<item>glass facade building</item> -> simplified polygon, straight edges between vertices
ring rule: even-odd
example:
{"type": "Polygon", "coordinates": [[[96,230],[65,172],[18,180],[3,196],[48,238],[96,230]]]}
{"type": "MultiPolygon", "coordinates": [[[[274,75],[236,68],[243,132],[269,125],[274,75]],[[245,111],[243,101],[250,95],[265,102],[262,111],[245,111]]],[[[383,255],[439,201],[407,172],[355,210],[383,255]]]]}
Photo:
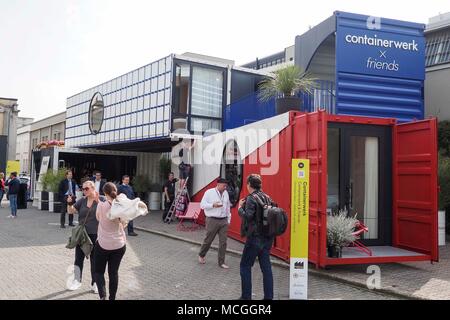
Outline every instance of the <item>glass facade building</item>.
{"type": "Polygon", "coordinates": [[[226,104],[227,72],[229,65],[186,58],[182,56],[170,55],[68,98],[66,114],[66,147],[98,147],[123,143],[169,138],[171,133],[176,129],[185,129],[192,133],[201,133],[209,129],[222,130],[222,112],[226,104]]]}

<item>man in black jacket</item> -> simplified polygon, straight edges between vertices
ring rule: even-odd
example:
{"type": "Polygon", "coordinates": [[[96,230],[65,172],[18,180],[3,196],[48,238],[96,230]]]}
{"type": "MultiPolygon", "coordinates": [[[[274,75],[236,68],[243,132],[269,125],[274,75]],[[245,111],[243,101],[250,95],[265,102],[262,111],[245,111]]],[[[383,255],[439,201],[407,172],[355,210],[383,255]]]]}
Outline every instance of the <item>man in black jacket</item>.
{"type": "Polygon", "coordinates": [[[179,179],[174,178],[174,173],[170,171],[168,181],[165,183],[164,188],[164,194],[165,206],[162,218],[164,223],[166,218],[168,214],[169,210],[172,205],[175,198],[176,187],[175,185],[178,180],[179,179]]]}
{"type": "MultiPolygon", "coordinates": [[[[61,215],[60,220],[61,228],[65,228],[65,219],[67,211],[67,205],[73,205],[76,201],[76,188],[77,188],[75,180],[73,179],[73,175],[71,170],[67,170],[65,174],[66,178],[60,182],[59,189],[59,200],[61,203],[61,215]]],[[[73,221],[73,215],[69,213],[69,226],[74,226],[73,221]]]]}
{"type": "Polygon", "coordinates": [[[95,186],[95,190],[101,195],[104,196],[103,188],[106,183],[107,182],[103,179],[102,178],[102,174],[100,171],[96,171],[95,173],[95,177],[91,180],[93,181],[95,186]]]}
{"type": "Polygon", "coordinates": [[[275,237],[265,235],[263,225],[263,208],[258,203],[255,197],[259,197],[265,204],[275,205],[267,194],[261,191],[262,184],[262,180],[260,176],[256,174],[250,174],[247,179],[247,189],[250,195],[245,199],[241,199],[239,203],[239,208],[238,212],[242,220],[241,231],[241,236],[247,237],[240,264],[240,270],[242,290],[241,299],[248,300],[252,300],[252,282],[251,271],[257,256],[263,275],[264,300],[273,300],[273,278],[270,257],[270,251],[275,237]]]}
{"type": "Polygon", "coordinates": [[[20,181],[17,177],[17,172],[12,172],[8,181],[4,184],[8,186],[8,195],[10,203],[11,213],[12,214],[8,217],[11,218],[17,218],[17,197],[19,192],[20,186],[20,181]]]}

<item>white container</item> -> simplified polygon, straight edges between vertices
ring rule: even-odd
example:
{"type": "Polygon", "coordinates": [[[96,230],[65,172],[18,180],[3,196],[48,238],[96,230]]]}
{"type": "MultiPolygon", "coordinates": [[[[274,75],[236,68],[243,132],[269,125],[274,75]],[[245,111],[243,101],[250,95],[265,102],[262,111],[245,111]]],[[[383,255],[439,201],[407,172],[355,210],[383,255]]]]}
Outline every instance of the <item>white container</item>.
{"type": "Polygon", "coordinates": [[[445,223],[445,211],[440,211],[442,210],[438,211],[438,245],[441,246],[445,246],[446,242],[445,223]]]}
{"type": "Polygon", "coordinates": [[[149,196],[149,209],[152,210],[160,210],[161,206],[161,194],[158,192],[151,192],[149,196]]]}

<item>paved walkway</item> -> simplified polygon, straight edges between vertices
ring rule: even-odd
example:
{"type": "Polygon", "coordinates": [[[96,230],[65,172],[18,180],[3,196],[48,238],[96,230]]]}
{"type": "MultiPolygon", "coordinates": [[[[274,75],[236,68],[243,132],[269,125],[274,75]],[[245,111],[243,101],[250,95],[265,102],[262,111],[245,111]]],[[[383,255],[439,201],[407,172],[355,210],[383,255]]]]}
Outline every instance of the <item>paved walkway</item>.
{"type": "MultiPolygon", "coordinates": [[[[440,247],[440,262],[433,264],[429,262],[400,263],[384,264],[379,265],[381,272],[381,290],[409,298],[424,299],[450,299],[450,244],[448,241],[446,246],[440,247]]],[[[177,231],[175,222],[169,225],[161,222],[161,213],[156,212],[140,218],[136,221],[135,225],[154,232],[183,238],[193,243],[201,243],[205,235],[205,230],[201,229],[195,232],[185,232],[177,231]]],[[[367,269],[368,265],[356,265],[354,266],[335,266],[325,270],[317,270],[310,267],[310,274],[335,279],[356,285],[366,287],[366,282],[368,278],[367,269]]],[[[243,244],[237,241],[230,239],[228,243],[228,249],[239,254],[243,249],[243,244]]],[[[276,258],[272,258],[277,264],[287,266],[284,262],[276,258]]],[[[213,243],[217,246],[218,240],[213,243]]]]}
{"type": "MultiPolygon", "coordinates": [[[[236,299],[240,294],[239,257],[232,255],[227,256],[227,262],[230,266],[229,270],[220,269],[217,265],[217,252],[212,251],[207,255],[207,265],[199,265],[197,261],[198,245],[172,239],[155,234],[140,231],[138,237],[132,237],[128,239],[127,249],[120,271],[118,299],[174,299],[178,300],[201,299],[236,299]]],[[[0,285],[0,299],[99,299],[89,289],[90,278],[89,265],[86,259],[82,289],[74,292],[66,290],[67,271],[73,263],[74,251],[66,249],[65,245],[71,232],[71,228],[59,229],[59,214],[40,211],[35,209],[19,210],[18,218],[13,220],[6,218],[8,210],[3,207],[0,211],[0,285]]],[[[310,276],[309,299],[393,299],[394,297],[382,294],[321,277],[310,276]]],[[[288,269],[274,265],[275,299],[288,299],[288,269]]],[[[260,269],[255,266],[253,275],[255,299],[262,299],[262,279],[260,269]]],[[[152,214],[135,224],[157,227],[167,227],[152,221],[152,214]]],[[[167,229],[175,228],[174,224],[167,229]]]]}

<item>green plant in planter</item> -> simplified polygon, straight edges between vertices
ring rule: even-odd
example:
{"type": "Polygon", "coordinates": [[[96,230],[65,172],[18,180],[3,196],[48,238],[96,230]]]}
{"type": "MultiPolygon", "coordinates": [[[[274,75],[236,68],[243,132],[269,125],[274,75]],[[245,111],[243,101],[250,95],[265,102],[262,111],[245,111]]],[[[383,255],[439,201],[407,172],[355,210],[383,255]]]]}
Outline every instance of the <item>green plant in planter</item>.
{"type": "Polygon", "coordinates": [[[59,190],[59,185],[61,181],[65,179],[65,177],[66,169],[62,168],[58,169],[58,170],[56,174],[50,168],[43,177],[42,183],[43,181],[43,190],[50,192],[57,193],[59,190]]]}
{"type": "Polygon", "coordinates": [[[160,193],[162,192],[162,188],[163,188],[161,184],[157,183],[151,183],[149,190],[151,192],[155,192],[160,193]]]}
{"type": "Polygon", "coordinates": [[[265,102],[281,96],[285,98],[296,96],[297,93],[301,91],[311,94],[316,86],[315,79],[308,73],[303,72],[298,66],[290,65],[273,72],[273,76],[267,78],[260,82],[258,97],[260,101],[265,102]]]}
{"type": "Polygon", "coordinates": [[[329,256],[340,257],[343,247],[347,246],[356,240],[356,236],[353,234],[358,220],[354,217],[349,216],[347,210],[339,210],[339,212],[327,216],[327,244],[329,251],[329,256]],[[333,251],[337,253],[337,256],[331,253],[330,251],[333,251]]]}
{"type": "Polygon", "coordinates": [[[141,195],[148,192],[150,188],[151,182],[149,178],[145,175],[138,175],[132,178],[132,185],[135,192],[141,195]]]}

